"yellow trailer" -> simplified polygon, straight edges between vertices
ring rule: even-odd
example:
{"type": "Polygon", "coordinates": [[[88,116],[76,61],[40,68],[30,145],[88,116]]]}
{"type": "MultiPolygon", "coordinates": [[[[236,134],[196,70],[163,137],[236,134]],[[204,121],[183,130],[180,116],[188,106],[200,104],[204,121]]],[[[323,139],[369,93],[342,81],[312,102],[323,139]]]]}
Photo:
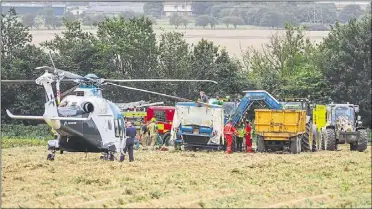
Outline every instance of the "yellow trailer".
{"type": "Polygon", "coordinates": [[[297,153],[301,152],[301,142],[303,134],[306,132],[306,110],[282,110],[260,109],[255,109],[255,131],[258,138],[257,152],[274,151],[281,151],[289,149],[291,153],[297,154],[297,153]]]}

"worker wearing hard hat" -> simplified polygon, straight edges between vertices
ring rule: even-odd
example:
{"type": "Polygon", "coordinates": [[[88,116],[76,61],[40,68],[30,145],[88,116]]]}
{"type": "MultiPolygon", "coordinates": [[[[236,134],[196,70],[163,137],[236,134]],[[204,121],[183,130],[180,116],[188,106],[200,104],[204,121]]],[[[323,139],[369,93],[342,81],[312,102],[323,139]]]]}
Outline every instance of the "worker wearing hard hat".
{"type": "Polygon", "coordinates": [[[148,126],[148,130],[150,135],[151,144],[151,148],[154,149],[155,149],[155,147],[157,142],[158,132],[158,128],[156,123],[156,119],[152,117],[151,122],[148,126]]]}
{"type": "Polygon", "coordinates": [[[237,131],[233,125],[232,123],[232,119],[230,118],[229,117],[229,122],[225,125],[224,130],[224,135],[227,141],[227,154],[230,154],[232,151],[232,143],[234,133],[236,135],[237,135],[237,131]]]}

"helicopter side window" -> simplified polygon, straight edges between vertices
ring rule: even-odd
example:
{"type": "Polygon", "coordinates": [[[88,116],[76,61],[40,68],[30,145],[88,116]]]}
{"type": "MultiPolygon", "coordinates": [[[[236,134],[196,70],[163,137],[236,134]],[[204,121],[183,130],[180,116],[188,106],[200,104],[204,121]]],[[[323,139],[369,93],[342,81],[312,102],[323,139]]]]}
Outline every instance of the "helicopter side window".
{"type": "Polygon", "coordinates": [[[108,120],[108,129],[111,130],[112,130],[112,125],[110,120],[108,120]]]}
{"type": "Polygon", "coordinates": [[[115,135],[116,137],[123,136],[122,124],[122,120],[120,119],[115,119],[114,121],[115,135]]]}
{"type": "Polygon", "coordinates": [[[119,137],[119,129],[118,120],[114,119],[114,123],[115,135],[117,137],[119,137]]]}
{"type": "Polygon", "coordinates": [[[122,124],[122,120],[121,119],[117,119],[118,120],[118,124],[120,126],[118,126],[120,138],[121,137],[123,136],[122,124]]]}

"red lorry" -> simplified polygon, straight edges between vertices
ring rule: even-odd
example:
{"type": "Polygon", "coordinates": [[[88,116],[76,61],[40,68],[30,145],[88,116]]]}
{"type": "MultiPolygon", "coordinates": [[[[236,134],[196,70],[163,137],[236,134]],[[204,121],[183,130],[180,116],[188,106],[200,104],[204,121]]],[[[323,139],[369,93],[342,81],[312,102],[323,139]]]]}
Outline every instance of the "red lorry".
{"type": "Polygon", "coordinates": [[[169,142],[172,123],[175,111],[175,107],[173,106],[150,106],[149,108],[148,106],[146,117],[145,115],[144,122],[145,124],[153,118],[155,118],[157,122],[159,135],[161,136],[163,140],[163,145],[164,143],[167,147],[169,145],[168,142],[169,142]]]}

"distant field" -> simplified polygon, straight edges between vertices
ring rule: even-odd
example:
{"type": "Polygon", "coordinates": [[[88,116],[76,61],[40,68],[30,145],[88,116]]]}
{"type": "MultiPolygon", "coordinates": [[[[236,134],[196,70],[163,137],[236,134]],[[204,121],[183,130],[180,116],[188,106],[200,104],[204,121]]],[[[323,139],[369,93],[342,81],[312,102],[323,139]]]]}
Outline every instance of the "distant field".
{"type": "Polygon", "coordinates": [[[2,150],[2,207],[43,208],[73,207],[78,208],[97,207],[120,207],[135,208],[156,207],[193,208],[212,207],[217,208],[238,207],[242,208],[249,207],[280,208],[284,207],[303,208],[371,208],[371,146],[364,152],[350,152],[348,146],[342,145],[339,152],[324,151],[313,153],[302,153],[297,155],[283,154],[234,153],[228,156],[221,152],[187,152],[135,151],[135,163],[103,162],[98,159],[100,154],[68,153],[61,155],[57,154],[54,162],[46,161],[46,147],[11,148],[2,150]]]}
{"type": "MultiPolygon", "coordinates": [[[[261,29],[253,28],[232,30],[234,29],[219,28],[214,30],[208,29],[188,29],[180,28],[175,31],[183,32],[188,43],[196,43],[203,38],[212,41],[216,44],[226,48],[230,54],[239,57],[241,56],[241,50],[245,50],[247,47],[252,46],[258,49],[260,48],[262,44],[269,43],[269,38],[277,32],[282,34],[285,32],[282,30],[277,30],[261,29]]],[[[62,30],[34,30],[30,32],[33,36],[33,43],[38,44],[44,41],[53,39],[56,34],[61,34],[62,30]]],[[[322,39],[328,35],[328,31],[310,31],[305,34],[313,41],[318,43],[322,41],[322,39]]],[[[158,27],[154,30],[158,35],[162,33],[163,30],[158,27]]],[[[176,30],[168,26],[163,27],[164,31],[176,30]]],[[[85,31],[89,31],[94,33],[97,31],[88,29],[85,31]]]]}

